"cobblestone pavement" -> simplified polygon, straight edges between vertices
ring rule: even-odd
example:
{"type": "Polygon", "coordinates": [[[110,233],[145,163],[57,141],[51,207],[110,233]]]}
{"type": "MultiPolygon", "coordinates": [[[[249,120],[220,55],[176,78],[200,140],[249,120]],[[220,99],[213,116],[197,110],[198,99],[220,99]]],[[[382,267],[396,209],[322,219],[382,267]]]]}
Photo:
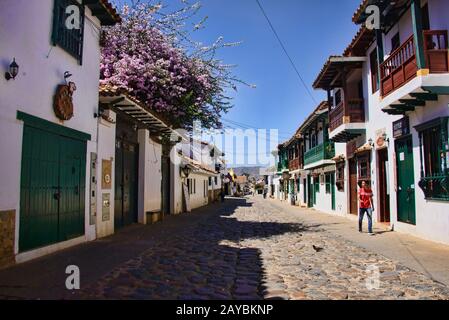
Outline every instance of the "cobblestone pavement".
{"type": "Polygon", "coordinates": [[[119,267],[82,291],[74,298],[89,299],[185,299],[189,300],[216,299],[366,299],[449,299],[449,288],[382,256],[368,251],[330,233],[322,225],[302,225],[300,215],[284,212],[264,200],[256,198],[247,200],[228,200],[219,212],[213,213],[196,225],[183,230],[162,243],[157,243],[150,249],[119,267]],[[376,279],[376,269],[379,275],[376,279]]]}

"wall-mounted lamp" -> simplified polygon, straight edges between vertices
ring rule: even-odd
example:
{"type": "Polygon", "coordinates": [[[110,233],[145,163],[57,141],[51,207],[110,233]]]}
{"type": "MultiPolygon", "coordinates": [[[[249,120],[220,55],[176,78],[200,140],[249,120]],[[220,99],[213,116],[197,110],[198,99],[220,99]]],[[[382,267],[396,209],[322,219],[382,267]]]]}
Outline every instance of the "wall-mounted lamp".
{"type": "Polygon", "coordinates": [[[5,79],[9,81],[9,80],[13,79],[14,80],[18,74],[19,72],[19,66],[16,62],[14,57],[12,62],[9,67],[9,72],[6,72],[5,75],[5,79]]]}
{"type": "Polygon", "coordinates": [[[192,169],[187,165],[185,165],[185,166],[181,168],[182,174],[183,172],[184,177],[188,178],[190,175],[192,171],[192,169]]]}
{"type": "Polygon", "coordinates": [[[388,137],[386,133],[385,132],[382,136],[382,137],[384,140],[385,141],[389,143],[390,143],[390,139],[388,137]]]}
{"type": "Polygon", "coordinates": [[[372,138],[371,137],[368,141],[368,143],[372,148],[374,146],[374,142],[372,138]]]}

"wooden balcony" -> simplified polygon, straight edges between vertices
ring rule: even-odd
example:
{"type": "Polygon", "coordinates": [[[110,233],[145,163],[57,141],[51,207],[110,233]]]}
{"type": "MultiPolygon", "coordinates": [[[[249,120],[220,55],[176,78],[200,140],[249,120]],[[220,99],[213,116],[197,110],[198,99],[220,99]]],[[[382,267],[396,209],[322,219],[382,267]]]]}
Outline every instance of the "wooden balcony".
{"type": "MultiPolygon", "coordinates": [[[[413,36],[411,36],[403,45],[391,53],[390,57],[383,62],[380,66],[381,88],[381,92],[382,96],[386,96],[416,77],[418,69],[417,66],[415,45],[413,36]]],[[[426,64],[431,73],[449,73],[448,62],[448,34],[446,30],[430,30],[424,32],[424,52],[426,60],[426,64]]]]}
{"type": "Polygon", "coordinates": [[[295,158],[297,159],[290,160],[289,163],[289,171],[293,171],[297,170],[302,169],[302,162],[300,158],[295,158]]]}
{"type": "Polygon", "coordinates": [[[281,173],[288,170],[289,168],[289,163],[287,159],[283,159],[278,162],[278,168],[277,168],[279,173],[281,173]]]}
{"type": "Polygon", "coordinates": [[[424,48],[425,52],[426,64],[429,69],[431,73],[449,73],[448,43],[448,34],[447,30],[430,30],[428,31],[424,31],[424,48]]]}
{"type": "Polygon", "coordinates": [[[342,125],[346,123],[361,123],[365,122],[364,107],[364,100],[360,98],[355,99],[348,99],[346,107],[349,110],[345,110],[345,103],[342,101],[338,106],[331,110],[329,117],[329,123],[330,133],[336,129],[342,125]]]}
{"type": "Polygon", "coordinates": [[[318,145],[318,146],[311,149],[307,152],[305,153],[304,158],[304,165],[309,165],[322,160],[328,160],[332,159],[335,155],[335,150],[334,143],[330,142],[325,142],[325,143],[318,145]]]}
{"type": "Polygon", "coordinates": [[[331,132],[343,124],[345,112],[344,108],[344,104],[343,100],[340,104],[330,111],[329,116],[329,128],[331,132]]]}

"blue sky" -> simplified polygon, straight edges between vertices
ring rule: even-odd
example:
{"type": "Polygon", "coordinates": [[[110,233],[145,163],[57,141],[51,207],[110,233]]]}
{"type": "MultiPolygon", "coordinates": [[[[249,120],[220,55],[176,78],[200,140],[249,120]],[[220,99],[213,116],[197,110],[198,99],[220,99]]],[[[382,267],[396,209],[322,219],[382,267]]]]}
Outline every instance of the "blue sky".
{"type": "MultiPolygon", "coordinates": [[[[235,106],[225,118],[260,128],[272,128],[279,129],[279,140],[283,141],[293,134],[300,124],[316,106],[305,90],[269,27],[255,0],[204,0],[201,14],[209,17],[206,28],[193,35],[195,39],[208,42],[221,35],[228,41],[244,41],[239,47],[224,49],[219,56],[228,63],[234,63],[239,66],[234,70],[238,77],[246,81],[257,85],[256,89],[241,87],[235,95],[235,106]]],[[[321,91],[316,91],[311,88],[313,82],[329,55],[342,53],[359,28],[351,22],[351,17],[361,0],[260,0],[266,12],[314,97],[317,102],[325,99],[326,94],[321,91]]]]}
{"type": "MultiPolygon", "coordinates": [[[[288,139],[312,110],[316,107],[316,103],[310,98],[282,50],[257,4],[256,0],[201,0],[202,8],[198,17],[209,16],[205,29],[195,32],[192,36],[195,40],[210,43],[222,35],[227,42],[244,41],[240,46],[221,50],[219,55],[226,63],[238,65],[235,71],[237,77],[258,86],[256,89],[241,86],[234,96],[234,107],[224,118],[259,128],[278,129],[280,143],[288,139]]],[[[314,97],[317,102],[325,99],[325,92],[313,90],[311,86],[329,55],[342,53],[359,28],[351,22],[352,15],[360,3],[360,0],[260,0],[266,12],[314,97]]],[[[164,0],[165,5],[176,7],[180,0],[164,0]]],[[[249,152],[246,150],[235,153],[249,152]]],[[[277,147],[272,144],[271,149],[277,147]]]]}

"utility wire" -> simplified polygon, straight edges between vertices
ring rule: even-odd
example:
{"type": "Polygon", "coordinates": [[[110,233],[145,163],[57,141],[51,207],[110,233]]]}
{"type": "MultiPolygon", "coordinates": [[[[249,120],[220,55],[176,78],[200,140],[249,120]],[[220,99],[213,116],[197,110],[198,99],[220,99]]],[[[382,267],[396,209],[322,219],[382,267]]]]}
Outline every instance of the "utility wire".
{"type": "Polygon", "coordinates": [[[260,9],[268,23],[279,43],[284,52],[291,64],[299,78],[302,84],[306,90],[308,94],[315,104],[318,104],[304,80],[299,71],[285,47],[276,30],[270,20],[267,14],[259,0],[256,0],[257,3],[260,9]]]}
{"type": "MultiPolygon", "coordinates": [[[[226,119],[223,118],[222,121],[226,122],[226,123],[240,127],[246,129],[256,129],[254,130],[262,129],[253,126],[232,120],[226,119]]],[[[278,131],[280,138],[281,136],[291,138],[294,134],[293,132],[293,134],[286,132],[278,131]]]]}

